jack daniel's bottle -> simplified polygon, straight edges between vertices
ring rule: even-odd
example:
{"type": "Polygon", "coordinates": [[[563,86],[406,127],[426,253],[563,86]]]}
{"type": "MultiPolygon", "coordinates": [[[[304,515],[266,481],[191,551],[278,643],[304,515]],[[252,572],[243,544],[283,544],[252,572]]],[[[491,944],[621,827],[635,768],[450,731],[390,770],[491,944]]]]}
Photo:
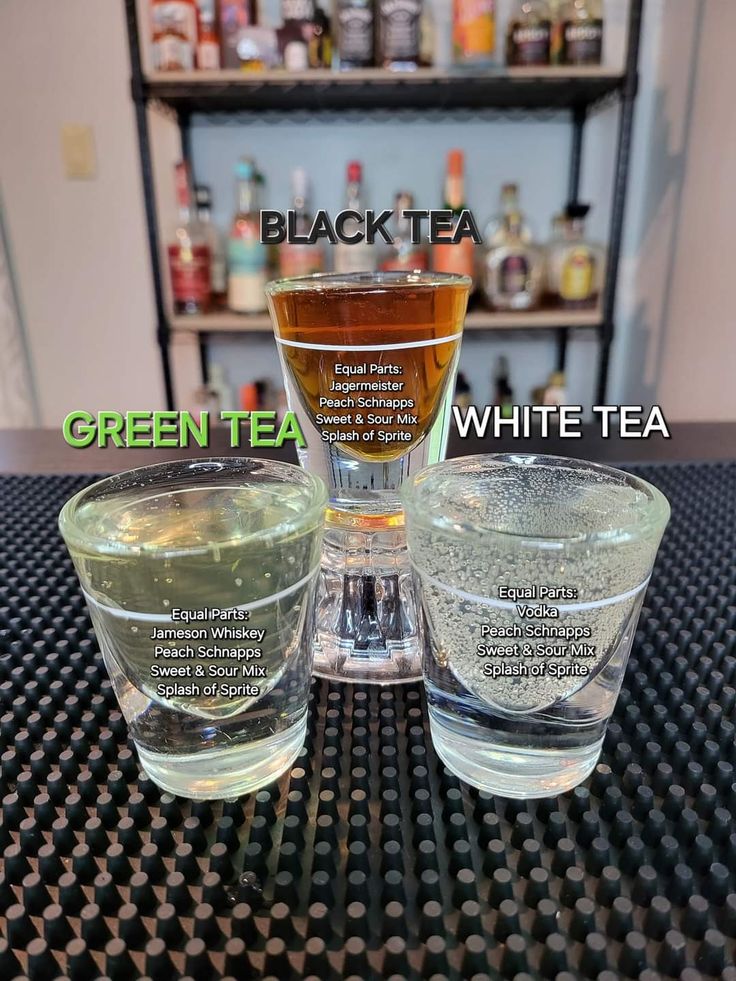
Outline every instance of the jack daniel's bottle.
{"type": "Polygon", "coordinates": [[[422,0],[378,0],[378,15],[379,61],[382,66],[394,70],[415,70],[419,64],[420,56],[422,0]]]}
{"type": "Polygon", "coordinates": [[[337,7],[338,52],[340,69],[347,69],[369,67],[373,64],[374,40],[373,0],[338,0],[337,7]]]}

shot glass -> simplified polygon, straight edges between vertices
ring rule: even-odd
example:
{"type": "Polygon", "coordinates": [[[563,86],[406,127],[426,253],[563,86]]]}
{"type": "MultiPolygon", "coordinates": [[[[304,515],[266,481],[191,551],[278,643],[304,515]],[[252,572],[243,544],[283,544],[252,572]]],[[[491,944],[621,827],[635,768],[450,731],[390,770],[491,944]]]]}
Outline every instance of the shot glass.
{"type": "Polygon", "coordinates": [[[429,273],[384,272],[349,275],[321,275],[270,282],[267,293],[290,409],[296,412],[308,445],[298,451],[301,465],[324,479],[330,493],[317,601],[315,673],[332,679],[386,684],[416,680],[422,676],[417,619],[399,490],[402,481],[419,469],[444,458],[457,362],[470,283],[466,277],[429,273]]]}
{"type": "Polygon", "coordinates": [[[114,689],[146,772],[163,789],[188,798],[231,798],[257,789],[279,777],[295,759],[304,741],[312,661],[313,605],[327,492],[321,480],[292,465],[253,459],[222,458],[155,465],[109,477],[77,493],[62,509],[58,525],[74,563],[114,689]]]}
{"type": "Polygon", "coordinates": [[[402,494],[407,520],[408,544],[423,612],[424,636],[423,668],[433,742],[440,757],[453,772],[474,786],[506,797],[530,798],[556,795],[579,784],[594,769],[623,678],[643,597],[669,513],[669,504],[660,491],[639,477],[592,463],[544,455],[506,454],[459,458],[427,468],[405,483],[402,494]]]}

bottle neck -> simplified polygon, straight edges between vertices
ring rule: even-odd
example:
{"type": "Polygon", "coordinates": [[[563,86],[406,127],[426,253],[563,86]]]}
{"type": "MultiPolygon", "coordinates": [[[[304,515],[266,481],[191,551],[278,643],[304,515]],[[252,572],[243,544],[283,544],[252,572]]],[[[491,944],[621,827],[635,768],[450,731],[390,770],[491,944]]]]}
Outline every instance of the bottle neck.
{"type": "Polygon", "coordinates": [[[347,183],[346,196],[347,205],[348,209],[360,211],[362,210],[362,189],[360,181],[350,181],[347,183]]]}
{"type": "Polygon", "coordinates": [[[238,182],[237,189],[238,212],[242,214],[249,214],[257,211],[258,199],[258,193],[255,183],[251,180],[242,180],[238,182]]]}
{"type": "Polygon", "coordinates": [[[464,195],[464,180],[462,176],[458,175],[448,174],[445,183],[445,204],[447,208],[452,210],[455,215],[463,210],[465,204],[464,195]]]}

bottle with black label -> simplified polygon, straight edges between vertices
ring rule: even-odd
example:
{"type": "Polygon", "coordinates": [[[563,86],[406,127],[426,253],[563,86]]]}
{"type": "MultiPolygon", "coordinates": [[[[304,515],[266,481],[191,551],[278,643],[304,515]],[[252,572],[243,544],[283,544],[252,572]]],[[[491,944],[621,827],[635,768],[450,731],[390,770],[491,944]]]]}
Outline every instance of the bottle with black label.
{"type": "Polygon", "coordinates": [[[420,57],[422,0],[378,0],[378,61],[383,67],[393,70],[414,70],[419,66],[420,57]]]}
{"type": "Polygon", "coordinates": [[[346,70],[372,66],[374,53],[374,25],[373,0],[338,0],[336,14],[339,69],[346,70]]]}
{"type": "Polygon", "coordinates": [[[561,60],[564,65],[600,65],[602,60],[603,28],[602,8],[599,0],[568,0],[561,7],[561,60]]]}
{"type": "Polygon", "coordinates": [[[507,64],[511,66],[541,66],[550,64],[550,46],[552,30],[552,20],[549,4],[544,0],[516,0],[507,31],[507,64]]]}

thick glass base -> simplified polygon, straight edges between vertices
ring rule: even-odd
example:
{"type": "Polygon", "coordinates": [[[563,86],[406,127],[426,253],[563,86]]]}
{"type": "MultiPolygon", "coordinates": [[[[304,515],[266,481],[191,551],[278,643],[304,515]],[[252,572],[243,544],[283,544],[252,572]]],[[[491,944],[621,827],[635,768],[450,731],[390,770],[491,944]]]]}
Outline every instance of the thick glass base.
{"type": "Polygon", "coordinates": [[[181,797],[193,799],[231,799],[256,791],[278,779],[293,763],[304,744],[307,727],[307,716],[303,720],[286,730],[270,737],[231,747],[180,755],[154,753],[136,743],[141,764],[150,778],[164,790],[181,797]]]}
{"type": "Polygon", "coordinates": [[[317,593],[314,673],[332,680],[382,684],[413,682],[422,678],[417,622],[417,611],[403,523],[396,526],[368,530],[358,527],[328,527],[323,546],[321,575],[317,593]]]}
{"type": "Polygon", "coordinates": [[[512,747],[489,740],[480,728],[475,736],[462,734],[448,726],[444,713],[430,706],[429,712],[433,745],[440,759],[461,779],[482,790],[508,798],[529,799],[556,796],[578,785],[588,777],[595,767],[602,749],[603,736],[588,745],[573,746],[563,749],[537,749],[518,746],[512,747]]]}

